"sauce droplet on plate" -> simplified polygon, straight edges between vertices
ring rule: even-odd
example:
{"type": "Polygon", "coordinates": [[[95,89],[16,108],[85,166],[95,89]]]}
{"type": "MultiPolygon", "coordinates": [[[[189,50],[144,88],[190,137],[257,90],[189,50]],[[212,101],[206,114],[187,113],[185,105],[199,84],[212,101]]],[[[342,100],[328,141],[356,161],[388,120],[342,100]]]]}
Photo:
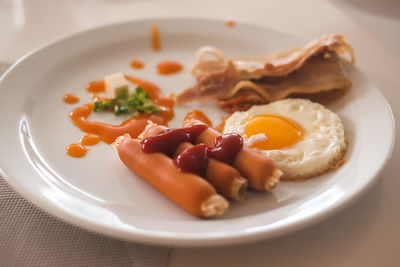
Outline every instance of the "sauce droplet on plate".
{"type": "Polygon", "coordinates": [[[142,69],[144,67],[144,63],[138,60],[134,60],[130,62],[130,66],[134,69],[142,69]]]}
{"type": "Polygon", "coordinates": [[[160,62],[157,66],[157,70],[158,74],[163,75],[169,75],[177,73],[182,70],[183,66],[180,63],[172,61],[163,61],[165,62],[160,62]]]}
{"type": "Polygon", "coordinates": [[[158,27],[156,26],[152,26],[151,29],[151,44],[154,51],[156,51],[156,52],[161,50],[161,45],[160,40],[158,27]]]}
{"type": "Polygon", "coordinates": [[[85,155],[87,151],[85,147],[80,144],[71,144],[66,146],[65,150],[68,155],[72,157],[79,158],[85,156],[85,155]]]}
{"type": "Polygon", "coordinates": [[[231,20],[227,20],[229,21],[226,21],[226,26],[230,28],[231,28],[235,26],[235,22],[231,20]]]}
{"type": "Polygon", "coordinates": [[[87,84],[85,88],[90,93],[99,93],[104,92],[106,91],[105,82],[104,80],[100,80],[98,81],[94,81],[87,84]]]}
{"type": "Polygon", "coordinates": [[[84,136],[83,136],[80,141],[81,144],[85,146],[91,145],[95,145],[96,144],[100,141],[100,137],[98,135],[88,134],[84,136]]]}
{"type": "Polygon", "coordinates": [[[68,104],[73,104],[79,102],[80,99],[78,99],[80,98],[72,94],[65,94],[63,97],[63,101],[68,104]]]}

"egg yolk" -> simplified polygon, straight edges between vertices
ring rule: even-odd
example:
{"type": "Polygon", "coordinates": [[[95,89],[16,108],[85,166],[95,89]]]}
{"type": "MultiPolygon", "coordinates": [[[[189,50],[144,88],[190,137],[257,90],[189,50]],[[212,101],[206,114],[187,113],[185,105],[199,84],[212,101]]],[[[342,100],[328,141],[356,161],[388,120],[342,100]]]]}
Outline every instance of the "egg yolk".
{"type": "Polygon", "coordinates": [[[272,115],[259,115],[261,116],[256,116],[249,120],[245,128],[245,133],[248,138],[254,135],[261,134],[265,134],[267,139],[253,144],[251,147],[256,148],[262,150],[270,150],[279,149],[283,148],[288,147],[298,142],[302,137],[303,131],[300,125],[293,121],[289,119],[280,116],[272,115]]]}

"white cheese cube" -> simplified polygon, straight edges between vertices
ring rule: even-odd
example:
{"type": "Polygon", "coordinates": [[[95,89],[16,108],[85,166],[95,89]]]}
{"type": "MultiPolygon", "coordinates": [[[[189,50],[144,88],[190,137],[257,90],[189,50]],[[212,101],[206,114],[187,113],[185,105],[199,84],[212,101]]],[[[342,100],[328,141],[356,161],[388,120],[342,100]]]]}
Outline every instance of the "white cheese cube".
{"type": "Polygon", "coordinates": [[[121,91],[126,90],[128,94],[129,92],[129,84],[122,73],[119,73],[108,76],[105,77],[106,92],[110,98],[115,98],[121,91]]]}

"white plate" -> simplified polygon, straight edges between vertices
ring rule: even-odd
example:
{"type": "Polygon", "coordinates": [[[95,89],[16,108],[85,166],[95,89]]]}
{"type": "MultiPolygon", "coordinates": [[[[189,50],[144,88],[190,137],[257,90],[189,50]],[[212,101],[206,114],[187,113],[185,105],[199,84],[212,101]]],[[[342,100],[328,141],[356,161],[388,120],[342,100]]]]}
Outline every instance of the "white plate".
{"type": "MultiPolygon", "coordinates": [[[[0,80],[0,110],[1,138],[0,163],[2,176],[25,197],[51,214],[82,227],[121,238],[157,244],[198,246],[230,244],[272,237],[307,226],[323,218],[347,204],[374,182],[390,156],[394,140],[394,129],[392,113],[388,104],[378,89],[373,85],[353,66],[346,66],[354,86],[349,93],[328,107],[340,115],[343,120],[349,143],[346,163],[336,171],[305,182],[281,183],[279,187],[293,194],[287,199],[279,203],[269,193],[250,193],[250,199],[243,204],[233,203],[225,216],[217,219],[203,220],[189,215],[132,173],[120,161],[115,151],[109,146],[103,143],[93,146],[84,158],[77,159],[67,156],[63,150],[66,145],[78,141],[83,134],[68,119],[68,112],[78,105],[67,105],[60,100],[65,93],[72,93],[81,97],[81,104],[89,101],[89,96],[83,88],[86,83],[116,72],[121,72],[153,81],[161,87],[164,93],[178,92],[195,82],[188,71],[193,63],[196,49],[204,44],[216,46],[230,56],[256,56],[302,44],[305,42],[264,27],[238,23],[234,28],[226,28],[224,21],[193,19],[160,19],[129,22],[100,28],[77,34],[42,48],[21,59],[0,80]],[[184,64],[185,72],[170,76],[158,76],[155,71],[155,64],[166,59],[175,60],[184,64]],[[150,49],[149,30],[152,25],[159,25],[163,49],[157,54],[150,49]],[[134,59],[142,60],[147,66],[141,70],[134,70],[129,67],[129,62],[134,59]]],[[[201,107],[215,123],[224,114],[213,104],[201,107]]],[[[169,126],[178,127],[185,113],[192,105],[175,108],[176,116],[169,126]]],[[[114,117],[110,114],[105,120],[114,121],[114,117]]],[[[97,115],[91,118],[102,119],[97,115]]]]}

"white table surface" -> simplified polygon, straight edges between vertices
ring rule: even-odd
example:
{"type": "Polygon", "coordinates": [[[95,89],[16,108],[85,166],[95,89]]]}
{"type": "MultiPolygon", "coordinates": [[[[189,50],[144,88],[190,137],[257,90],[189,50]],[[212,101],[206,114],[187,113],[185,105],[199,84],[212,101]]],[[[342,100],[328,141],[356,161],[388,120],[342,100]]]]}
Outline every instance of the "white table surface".
{"type": "MultiPolygon", "coordinates": [[[[349,0],[329,1],[249,0],[245,1],[221,0],[186,1],[182,0],[89,0],[85,1],[51,0],[0,0],[0,62],[13,62],[31,50],[61,37],[86,29],[110,23],[139,18],[152,17],[170,17],[179,16],[214,17],[260,23],[280,31],[310,39],[321,34],[335,32],[343,33],[355,49],[358,67],[367,74],[372,81],[377,84],[390,103],[395,117],[396,126],[400,121],[400,45],[400,1],[390,0],[349,0]]],[[[231,247],[191,249],[177,248],[173,249],[168,266],[363,266],[400,266],[400,214],[398,206],[400,202],[400,163],[400,146],[395,145],[392,158],[375,186],[349,207],[318,224],[300,231],[278,238],[261,242],[231,247]]],[[[396,139],[400,137],[397,128],[396,139]]]]}

